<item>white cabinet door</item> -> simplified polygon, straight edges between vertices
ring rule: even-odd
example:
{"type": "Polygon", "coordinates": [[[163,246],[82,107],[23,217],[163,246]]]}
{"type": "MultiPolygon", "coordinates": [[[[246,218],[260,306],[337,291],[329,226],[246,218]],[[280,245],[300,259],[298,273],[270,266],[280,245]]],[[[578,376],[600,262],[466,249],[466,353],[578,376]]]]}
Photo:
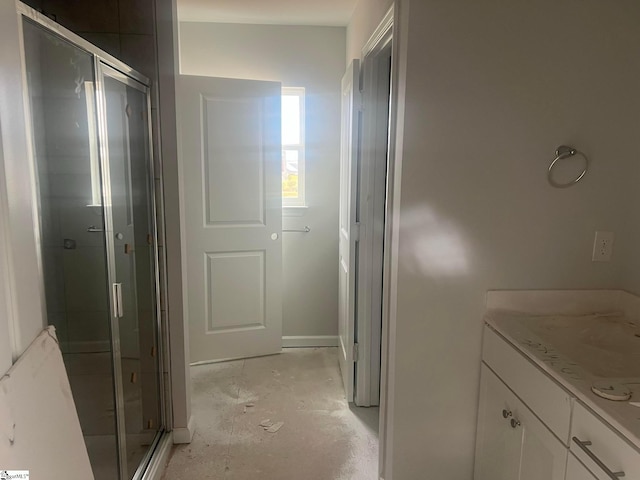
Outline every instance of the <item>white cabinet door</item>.
{"type": "Polygon", "coordinates": [[[496,375],[483,364],[481,382],[481,394],[476,457],[475,480],[564,480],[566,467],[567,449],[533,413],[525,404],[518,399],[496,375]]]}
{"type": "Polygon", "coordinates": [[[481,390],[476,449],[475,474],[474,480],[513,480],[518,479],[523,430],[519,428],[512,428],[510,422],[513,418],[513,414],[516,404],[515,397],[498,378],[483,363],[481,375],[481,390]]]}
{"type": "Polygon", "coordinates": [[[513,413],[517,422],[521,422],[519,428],[523,429],[522,449],[519,480],[565,480],[565,475],[568,450],[534,414],[525,405],[520,402],[520,406],[516,407],[517,413],[513,413]]]}
{"type": "Polygon", "coordinates": [[[187,288],[191,362],[257,356],[281,352],[282,322],[282,269],[281,216],[282,202],[281,165],[281,85],[276,82],[243,80],[180,75],[177,101],[180,123],[180,151],[181,183],[185,223],[187,288]]]}
{"type": "Polygon", "coordinates": [[[595,476],[591,474],[589,470],[577,460],[573,454],[570,454],[568,460],[567,472],[565,480],[597,480],[595,476]]]}

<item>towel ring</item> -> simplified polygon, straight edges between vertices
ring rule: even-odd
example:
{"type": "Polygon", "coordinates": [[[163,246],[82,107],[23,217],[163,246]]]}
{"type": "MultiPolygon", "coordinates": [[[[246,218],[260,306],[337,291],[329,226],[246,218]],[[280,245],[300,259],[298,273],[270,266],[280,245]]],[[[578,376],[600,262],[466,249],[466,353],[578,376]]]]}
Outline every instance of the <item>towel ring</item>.
{"type": "Polygon", "coordinates": [[[563,145],[558,147],[556,151],[556,157],[549,166],[548,171],[548,180],[551,185],[556,188],[567,188],[579,182],[584,177],[588,170],[589,165],[589,161],[585,154],[577,150],[572,147],[563,145]],[[577,178],[571,181],[564,183],[558,183],[553,178],[552,172],[554,167],[558,161],[572,157],[577,154],[583,157],[585,163],[584,168],[577,178]]]}

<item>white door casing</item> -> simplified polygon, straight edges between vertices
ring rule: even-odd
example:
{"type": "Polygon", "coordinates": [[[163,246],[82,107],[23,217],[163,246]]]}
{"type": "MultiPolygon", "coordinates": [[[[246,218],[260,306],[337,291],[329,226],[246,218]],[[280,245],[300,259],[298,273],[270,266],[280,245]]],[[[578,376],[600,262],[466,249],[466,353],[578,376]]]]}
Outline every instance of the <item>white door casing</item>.
{"type": "Polygon", "coordinates": [[[180,75],[178,88],[179,148],[182,169],[180,181],[185,218],[187,292],[189,326],[190,359],[192,363],[273,354],[282,351],[282,290],[281,107],[281,83],[180,75]]]}
{"type": "Polygon", "coordinates": [[[354,362],[355,328],[355,307],[356,263],[358,234],[357,211],[357,194],[358,150],[359,120],[361,103],[359,87],[359,60],[353,60],[342,79],[342,105],[341,138],[340,183],[339,242],[339,359],[347,401],[352,402],[354,397],[354,362]]]}

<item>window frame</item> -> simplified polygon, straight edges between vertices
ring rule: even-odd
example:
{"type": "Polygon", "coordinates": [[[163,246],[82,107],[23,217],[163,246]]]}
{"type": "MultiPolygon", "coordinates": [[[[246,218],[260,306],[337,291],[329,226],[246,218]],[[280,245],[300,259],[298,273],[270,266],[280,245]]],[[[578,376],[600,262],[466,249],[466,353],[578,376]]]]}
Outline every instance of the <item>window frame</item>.
{"type": "Polygon", "coordinates": [[[288,144],[282,143],[282,161],[284,164],[284,154],[285,150],[294,150],[298,152],[298,198],[286,198],[282,195],[282,205],[284,208],[289,207],[306,207],[306,195],[305,182],[306,178],[305,171],[305,95],[305,87],[282,87],[281,92],[281,96],[298,96],[300,109],[299,111],[300,143],[292,144],[288,144]]]}

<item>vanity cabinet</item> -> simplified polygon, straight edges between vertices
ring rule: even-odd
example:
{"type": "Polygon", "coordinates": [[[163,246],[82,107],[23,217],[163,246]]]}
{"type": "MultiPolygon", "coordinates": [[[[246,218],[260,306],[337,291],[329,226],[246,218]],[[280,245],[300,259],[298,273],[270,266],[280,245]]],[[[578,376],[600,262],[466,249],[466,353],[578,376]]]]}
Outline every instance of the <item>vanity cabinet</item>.
{"type": "Polygon", "coordinates": [[[552,376],[544,371],[492,328],[485,326],[481,374],[481,385],[474,476],[474,480],[595,480],[640,479],[640,450],[590,409],[588,399],[574,396],[552,376]]]}
{"type": "Polygon", "coordinates": [[[484,363],[481,374],[481,391],[474,480],[564,480],[567,457],[567,449],[541,421],[532,412],[484,363]]]}

